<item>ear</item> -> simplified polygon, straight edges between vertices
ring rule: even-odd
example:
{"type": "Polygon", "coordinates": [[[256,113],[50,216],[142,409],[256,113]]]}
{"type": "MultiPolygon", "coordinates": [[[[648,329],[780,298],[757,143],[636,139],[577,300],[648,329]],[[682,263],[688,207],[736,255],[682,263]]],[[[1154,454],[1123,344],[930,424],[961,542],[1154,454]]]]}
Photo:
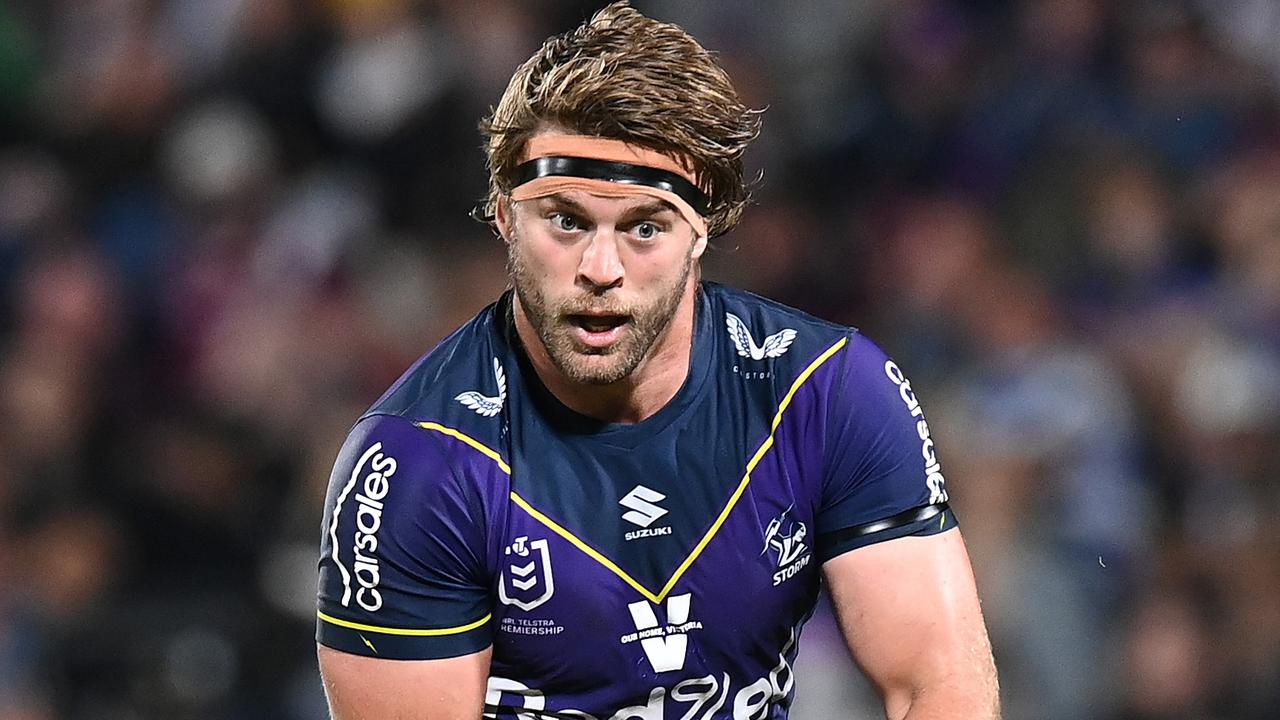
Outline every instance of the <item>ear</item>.
{"type": "Polygon", "coordinates": [[[495,204],[495,214],[494,218],[499,234],[505,242],[510,243],[511,236],[511,228],[514,221],[513,215],[514,209],[510,199],[505,195],[499,197],[495,204]]]}
{"type": "Polygon", "coordinates": [[[706,250],[708,243],[708,238],[705,236],[696,236],[694,242],[691,257],[696,260],[700,258],[706,250]]]}

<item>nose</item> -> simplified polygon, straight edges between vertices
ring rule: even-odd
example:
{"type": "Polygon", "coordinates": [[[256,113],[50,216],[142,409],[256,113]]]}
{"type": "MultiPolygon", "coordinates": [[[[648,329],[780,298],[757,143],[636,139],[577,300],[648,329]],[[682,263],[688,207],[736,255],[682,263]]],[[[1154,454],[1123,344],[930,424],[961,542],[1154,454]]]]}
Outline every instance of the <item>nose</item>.
{"type": "Polygon", "coordinates": [[[578,279],[580,283],[597,292],[619,286],[623,282],[624,270],[618,250],[618,241],[610,228],[600,227],[596,232],[584,250],[578,269],[578,279]]]}

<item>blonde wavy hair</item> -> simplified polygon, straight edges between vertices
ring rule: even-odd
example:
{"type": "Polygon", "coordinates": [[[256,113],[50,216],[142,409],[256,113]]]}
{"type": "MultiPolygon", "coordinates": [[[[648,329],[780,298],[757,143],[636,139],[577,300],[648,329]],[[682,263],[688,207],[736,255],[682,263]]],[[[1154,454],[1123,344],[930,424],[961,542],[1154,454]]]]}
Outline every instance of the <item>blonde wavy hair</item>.
{"type": "Polygon", "coordinates": [[[708,227],[710,237],[725,233],[737,223],[750,197],[741,159],[748,144],[759,134],[760,112],[743,105],[724,70],[707,50],[680,27],[643,16],[625,1],[610,4],[578,28],[548,39],[540,49],[517,69],[497,106],[480,125],[485,138],[490,179],[488,196],[480,211],[480,218],[492,223],[498,202],[512,190],[514,173],[529,138],[542,129],[552,127],[579,134],[612,138],[667,154],[692,168],[698,185],[709,198],[708,227]]]}

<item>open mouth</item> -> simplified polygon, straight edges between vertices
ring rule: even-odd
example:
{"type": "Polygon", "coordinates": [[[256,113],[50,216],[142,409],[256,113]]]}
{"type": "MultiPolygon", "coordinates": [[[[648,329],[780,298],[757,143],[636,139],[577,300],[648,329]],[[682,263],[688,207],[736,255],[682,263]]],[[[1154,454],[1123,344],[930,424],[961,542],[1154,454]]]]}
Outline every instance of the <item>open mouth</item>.
{"type": "Polygon", "coordinates": [[[616,340],[622,329],[629,321],[630,317],[625,315],[591,314],[573,314],[566,317],[568,321],[575,329],[575,333],[584,344],[593,347],[602,347],[610,344],[616,340]]]}
{"type": "Polygon", "coordinates": [[[576,314],[568,316],[570,323],[589,332],[606,332],[627,322],[627,316],[619,315],[597,315],[576,314]]]}

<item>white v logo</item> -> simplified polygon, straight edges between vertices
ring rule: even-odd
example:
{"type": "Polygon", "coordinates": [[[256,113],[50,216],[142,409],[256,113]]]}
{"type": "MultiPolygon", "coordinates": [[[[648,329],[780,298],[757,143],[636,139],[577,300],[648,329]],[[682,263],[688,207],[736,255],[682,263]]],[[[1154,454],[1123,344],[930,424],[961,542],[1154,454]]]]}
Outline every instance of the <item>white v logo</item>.
{"type": "MultiPolygon", "coordinates": [[[[662,672],[682,669],[686,658],[688,636],[682,632],[675,634],[642,638],[640,642],[646,656],[656,672],[662,672]]],[[[683,625],[688,621],[691,595],[687,594],[669,597],[667,601],[667,627],[683,625]]],[[[647,601],[639,601],[627,605],[637,630],[642,631],[659,627],[653,608],[647,601]]]]}

